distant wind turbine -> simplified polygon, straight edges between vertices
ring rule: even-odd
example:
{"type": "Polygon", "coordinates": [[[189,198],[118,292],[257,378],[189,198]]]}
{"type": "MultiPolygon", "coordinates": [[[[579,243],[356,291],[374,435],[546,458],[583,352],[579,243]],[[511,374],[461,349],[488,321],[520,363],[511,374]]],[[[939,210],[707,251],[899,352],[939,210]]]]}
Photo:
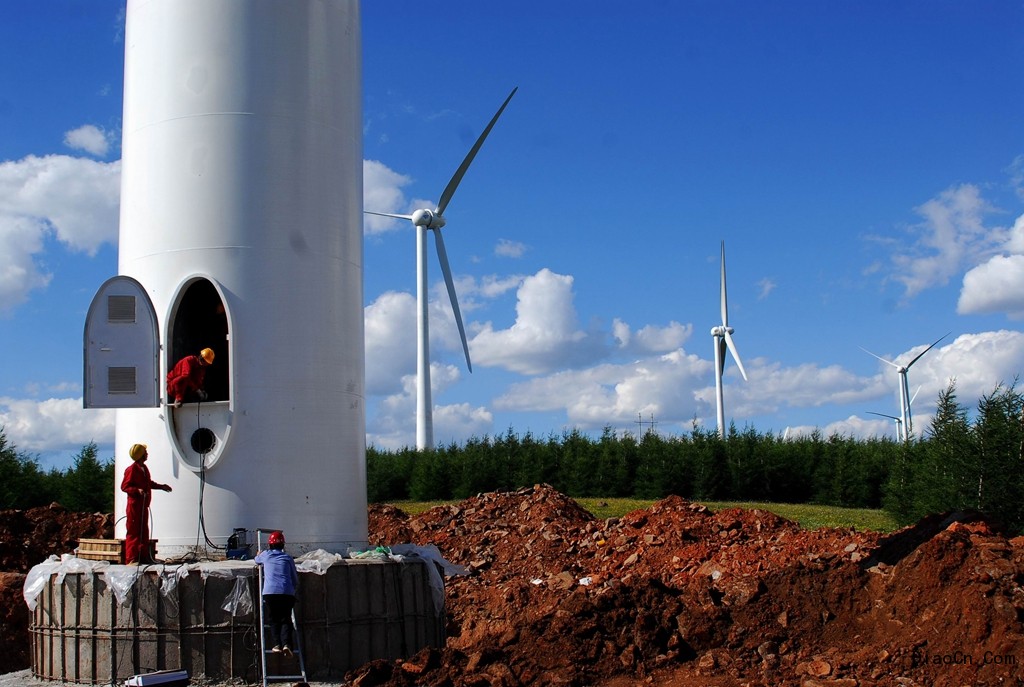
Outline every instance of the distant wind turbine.
{"type": "Polygon", "coordinates": [[[717,418],[718,434],[723,439],[725,435],[725,422],[723,392],[723,376],[726,357],[726,347],[734,359],[744,380],[748,379],[732,337],[733,330],[728,323],[725,253],[724,240],[721,244],[721,267],[720,290],[721,324],[711,329],[714,345],[717,418]]]}
{"type": "MultiPolygon", "coordinates": [[[[896,368],[899,380],[900,410],[903,431],[902,435],[903,441],[909,441],[913,433],[911,406],[913,400],[909,395],[908,372],[909,368],[951,332],[948,332],[931,344],[904,366],[891,361],[887,360],[865,349],[860,348],[870,355],[896,368]]],[[[913,398],[916,398],[916,391],[913,398]]]]}
{"type": "Polygon", "coordinates": [[[870,411],[865,412],[879,416],[889,418],[895,421],[897,432],[897,439],[901,441],[906,441],[903,430],[903,422],[901,417],[870,411]]]}
{"type": "Polygon", "coordinates": [[[471,363],[467,340],[441,230],[447,224],[443,214],[463,177],[492,128],[517,90],[517,86],[511,92],[481,134],[443,191],[436,207],[432,211],[428,208],[418,209],[410,215],[365,211],[370,214],[410,220],[416,229],[417,271],[417,449],[422,450],[433,447],[432,405],[430,383],[427,258],[426,239],[428,229],[433,231],[440,266],[446,285],[464,351],[468,370],[472,372],[471,363]]]}

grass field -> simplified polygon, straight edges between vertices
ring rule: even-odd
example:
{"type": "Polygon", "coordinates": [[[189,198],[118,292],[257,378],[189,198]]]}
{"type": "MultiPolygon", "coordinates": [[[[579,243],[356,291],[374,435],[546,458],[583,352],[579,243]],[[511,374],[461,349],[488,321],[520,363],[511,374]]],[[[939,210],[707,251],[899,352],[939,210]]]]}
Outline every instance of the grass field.
{"type": "MultiPolygon", "coordinates": [[[[796,522],[805,529],[852,527],[865,531],[889,532],[899,528],[899,524],[887,512],[877,509],[863,509],[807,504],[785,504],[742,502],[700,502],[714,511],[735,507],[747,509],[759,509],[772,512],[782,517],[796,522]]],[[[620,498],[599,498],[576,498],[577,502],[596,517],[602,519],[621,516],[631,511],[650,507],[656,501],[620,498]]],[[[391,503],[412,516],[436,506],[450,504],[456,501],[399,501],[391,503]]]]}

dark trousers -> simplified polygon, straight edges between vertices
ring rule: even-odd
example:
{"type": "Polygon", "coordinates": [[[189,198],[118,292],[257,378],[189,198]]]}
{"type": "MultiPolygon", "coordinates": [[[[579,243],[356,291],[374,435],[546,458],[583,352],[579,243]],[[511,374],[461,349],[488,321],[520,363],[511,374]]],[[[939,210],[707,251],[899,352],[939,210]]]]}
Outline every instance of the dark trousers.
{"type": "Polygon", "coordinates": [[[265,604],[267,617],[266,621],[269,626],[273,646],[293,646],[294,632],[291,621],[291,614],[295,600],[294,596],[286,594],[268,594],[263,596],[265,604]]]}

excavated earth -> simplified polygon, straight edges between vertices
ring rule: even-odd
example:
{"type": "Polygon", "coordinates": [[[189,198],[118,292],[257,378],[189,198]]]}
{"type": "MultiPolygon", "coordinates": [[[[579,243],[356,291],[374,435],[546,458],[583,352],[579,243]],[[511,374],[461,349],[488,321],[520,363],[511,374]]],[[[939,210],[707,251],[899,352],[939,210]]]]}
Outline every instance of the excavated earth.
{"type": "MultiPolygon", "coordinates": [[[[346,676],[355,685],[483,687],[534,685],[625,687],[633,685],[854,687],[891,686],[1024,685],[1024,538],[1009,539],[990,523],[970,514],[937,515],[890,535],[843,529],[806,530],[767,511],[730,509],[716,512],[673,496],[619,518],[600,520],[546,484],[514,492],[484,494],[412,517],[391,506],[370,506],[371,544],[435,544],[449,561],[466,566],[471,574],[447,579],[448,643],[443,650],[427,649],[404,661],[373,661],[346,676]]],[[[0,673],[28,667],[27,610],[20,594],[25,571],[52,553],[72,552],[79,538],[111,537],[112,516],[71,514],[56,505],[47,508],[0,512],[0,571],[1,640],[0,673]]]]}
{"type": "Polygon", "coordinates": [[[716,512],[673,496],[619,518],[598,520],[572,500],[543,484],[511,493],[488,493],[411,517],[391,506],[370,507],[370,537],[375,546],[399,543],[435,544],[448,560],[468,567],[472,574],[448,580],[449,642],[444,650],[424,650],[407,661],[377,661],[347,675],[357,685],[485,687],[552,685],[619,687],[647,684],[681,687],[727,685],[817,687],[1022,685],[1024,676],[1024,538],[1009,538],[979,517],[965,513],[936,516],[889,535],[844,529],[805,530],[767,511],[731,509],[716,512]]]}
{"type": "Polygon", "coordinates": [[[33,566],[46,560],[49,555],[74,552],[80,539],[113,538],[113,516],[109,514],[87,514],[70,512],[55,502],[49,506],[22,510],[0,510],[0,647],[0,673],[7,673],[29,667],[29,612],[23,597],[23,588],[26,575],[33,566]]]}

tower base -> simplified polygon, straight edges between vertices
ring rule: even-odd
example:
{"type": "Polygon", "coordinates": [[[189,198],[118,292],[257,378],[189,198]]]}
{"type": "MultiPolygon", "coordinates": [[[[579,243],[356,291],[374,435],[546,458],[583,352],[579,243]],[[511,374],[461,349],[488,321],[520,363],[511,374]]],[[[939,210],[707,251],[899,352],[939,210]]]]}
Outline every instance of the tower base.
{"type": "MultiPolygon", "coordinates": [[[[114,684],[137,674],[168,670],[185,670],[192,678],[259,680],[258,578],[253,562],[229,561],[184,565],[122,566],[70,558],[43,571],[30,626],[32,674],[38,678],[85,684],[114,684]]],[[[335,680],[369,660],[409,657],[424,647],[444,647],[444,608],[438,608],[437,578],[432,560],[407,558],[402,561],[371,559],[343,559],[315,572],[301,570],[296,610],[308,675],[311,680],[335,680]]]]}

